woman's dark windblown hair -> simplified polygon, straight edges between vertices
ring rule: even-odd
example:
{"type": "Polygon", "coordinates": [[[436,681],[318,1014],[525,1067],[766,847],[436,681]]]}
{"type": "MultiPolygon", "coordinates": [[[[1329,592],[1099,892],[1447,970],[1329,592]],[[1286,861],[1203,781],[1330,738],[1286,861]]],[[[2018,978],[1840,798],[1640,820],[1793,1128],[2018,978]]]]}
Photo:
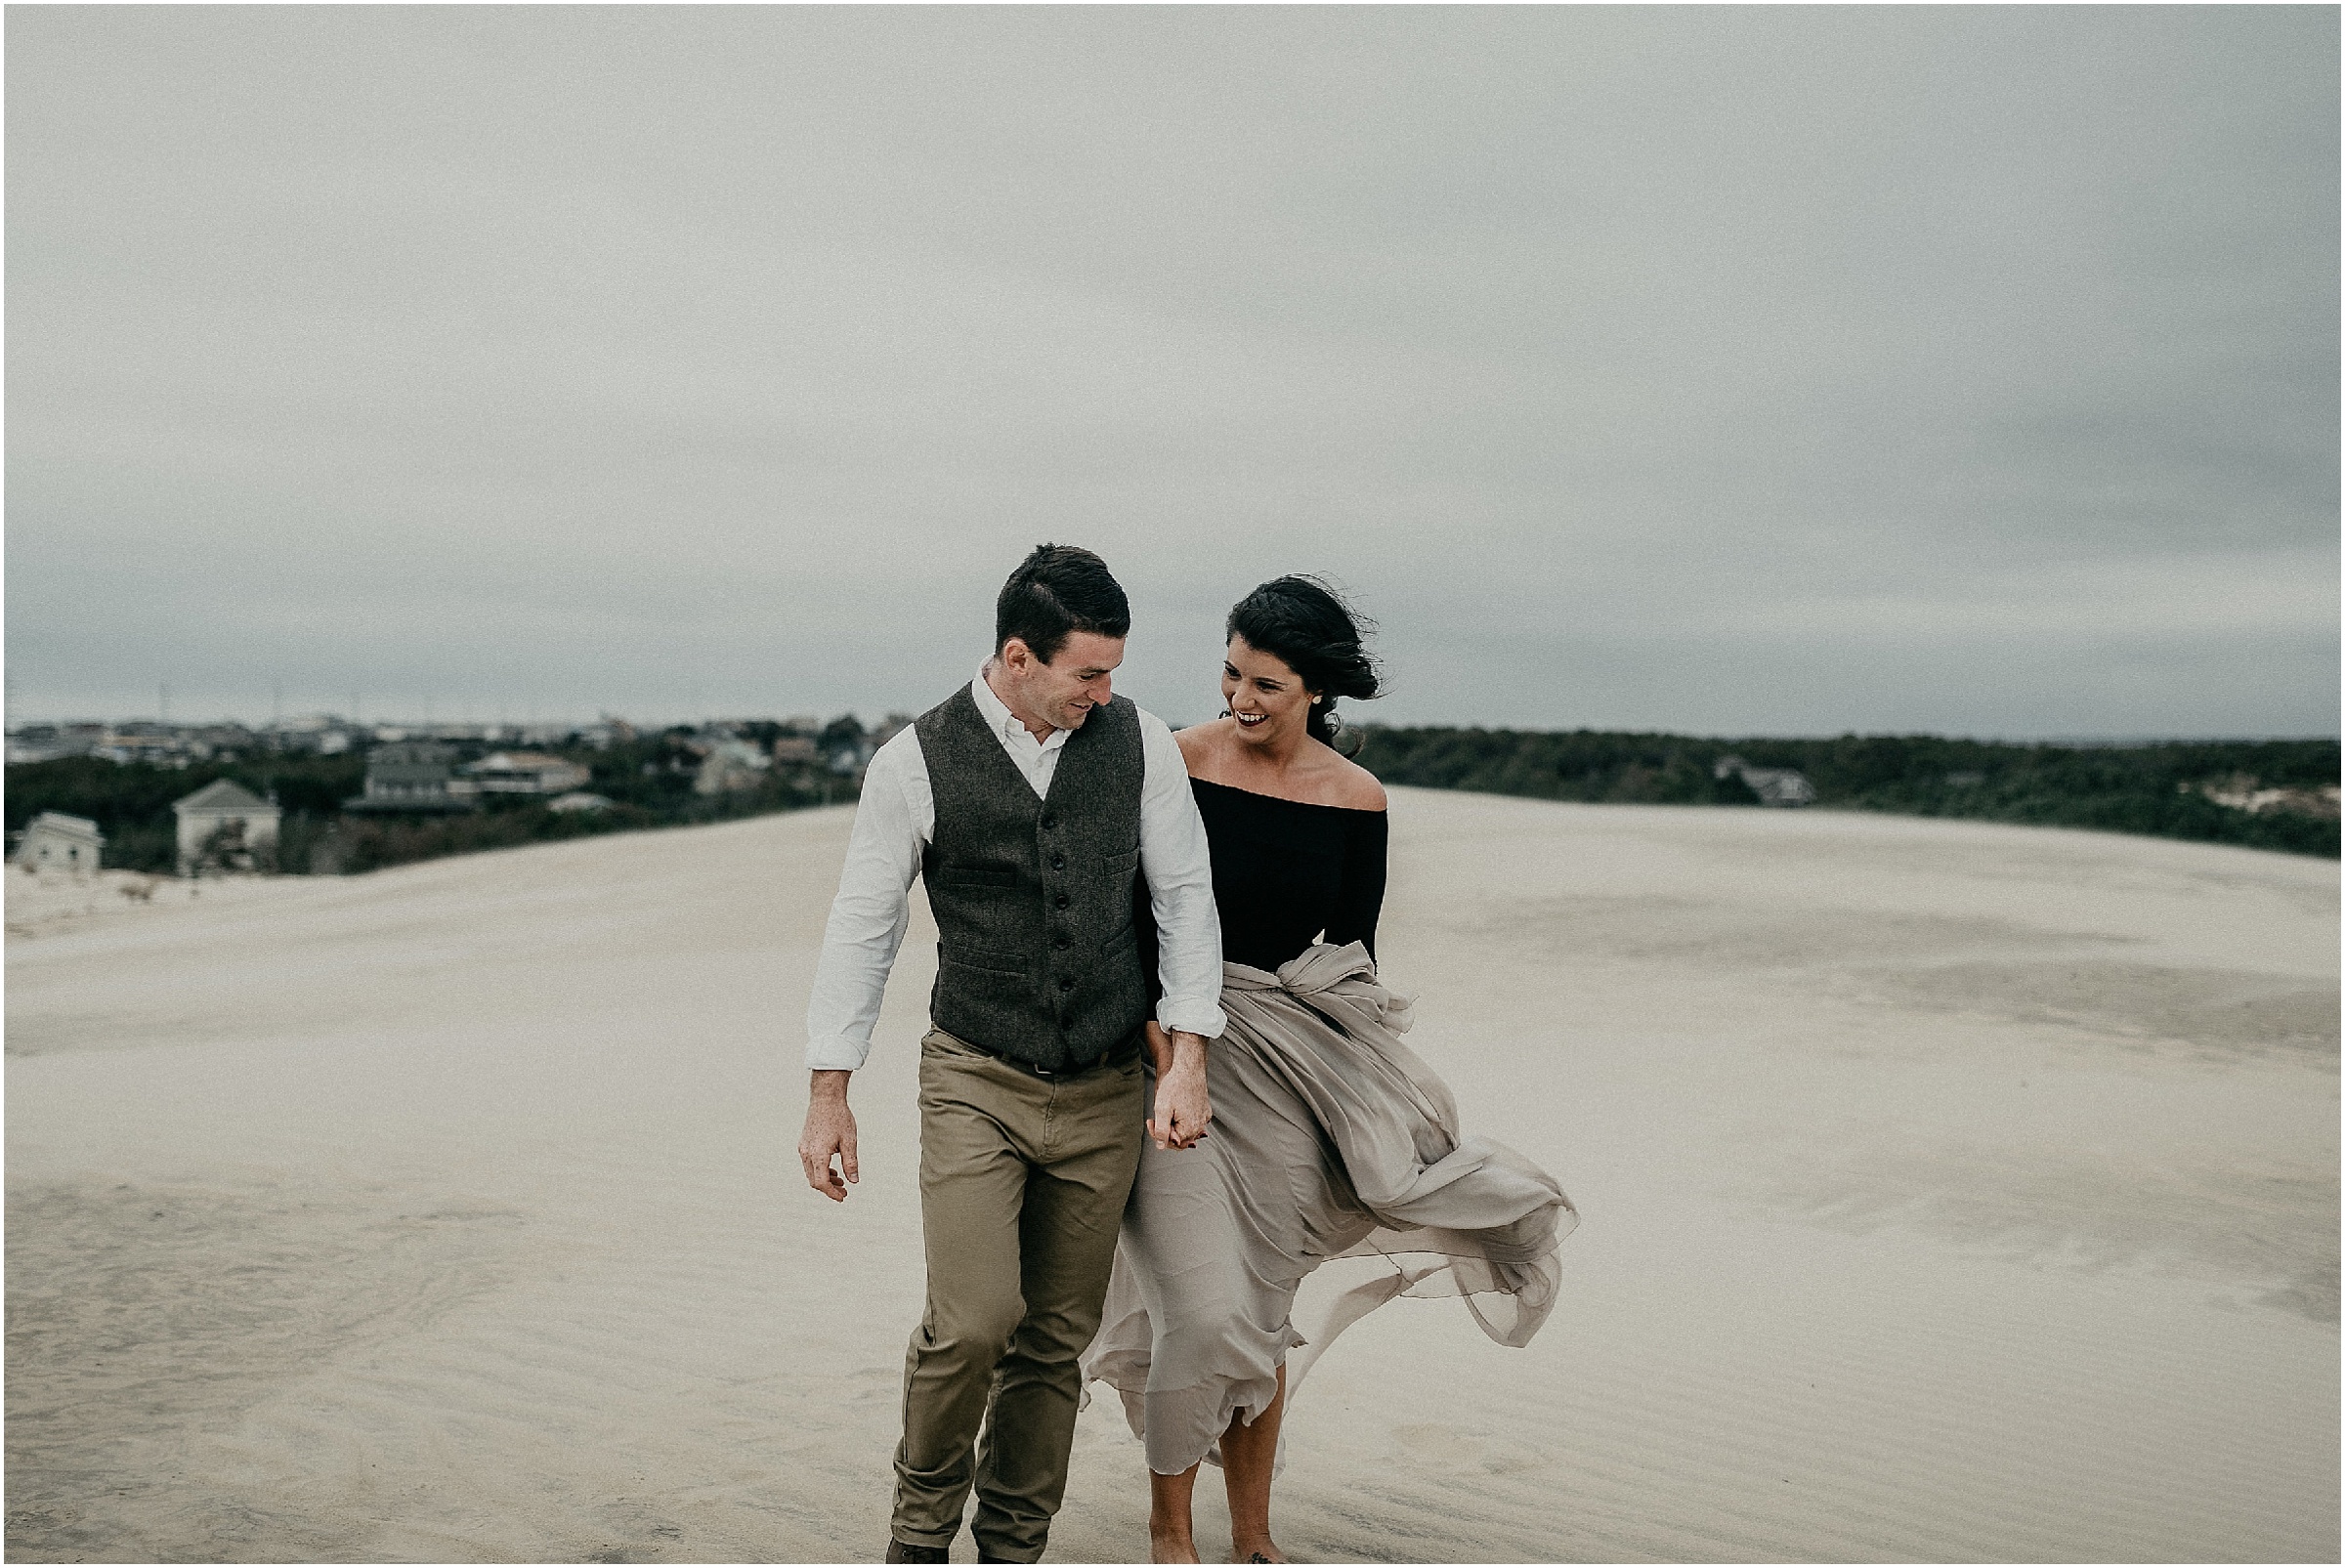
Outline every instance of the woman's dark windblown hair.
{"type": "Polygon", "coordinates": [[[1380,666],[1364,646],[1364,636],[1376,627],[1359,615],[1325,581],[1310,575],[1286,575],[1261,584],[1232,608],[1224,635],[1242,637],[1251,647],[1278,657],[1293,669],[1308,691],[1324,699],[1307,709],[1307,733],[1332,746],[1343,724],[1334,711],[1339,697],[1368,701],[1384,694],[1380,666]]]}

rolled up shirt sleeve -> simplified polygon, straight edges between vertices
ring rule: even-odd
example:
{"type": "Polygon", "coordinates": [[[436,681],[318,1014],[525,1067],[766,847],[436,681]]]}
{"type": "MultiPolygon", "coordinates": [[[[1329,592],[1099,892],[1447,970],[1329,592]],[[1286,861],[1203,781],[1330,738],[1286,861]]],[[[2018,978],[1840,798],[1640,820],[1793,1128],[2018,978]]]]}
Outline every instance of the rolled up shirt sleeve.
{"type": "Polygon", "coordinates": [[[837,892],[831,909],[807,1013],[807,1065],[814,1070],[857,1070],[867,1060],[886,983],[910,920],[909,891],[933,826],[933,808],[916,734],[909,727],[880,747],[868,768],[837,892]]]}
{"type": "Polygon", "coordinates": [[[1215,1038],[1226,1023],[1218,1002],[1222,977],[1221,944],[1207,836],[1177,742],[1163,721],[1141,712],[1144,767],[1141,817],[1141,862],[1158,937],[1158,964],[1162,993],[1156,1018],[1163,1028],[1215,1038]]]}

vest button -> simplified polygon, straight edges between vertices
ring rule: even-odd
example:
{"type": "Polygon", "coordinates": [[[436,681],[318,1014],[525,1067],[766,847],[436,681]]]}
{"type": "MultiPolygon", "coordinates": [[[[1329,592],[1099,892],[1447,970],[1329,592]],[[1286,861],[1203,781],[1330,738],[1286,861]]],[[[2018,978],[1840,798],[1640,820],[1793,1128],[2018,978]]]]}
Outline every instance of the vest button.
{"type": "Polygon", "coordinates": [[[1062,909],[1069,907],[1071,900],[1069,895],[1062,893],[1057,895],[1054,900],[1054,907],[1062,909]]]}
{"type": "Polygon", "coordinates": [[[1060,951],[1065,951],[1070,949],[1072,945],[1071,939],[1061,936],[1054,940],[1053,947],[1060,951]]]}
{"type": "Polygon", "coordinates": [[[1063,856],[1053,856],[1050,862],[1051,869],[1063,869],[1065,866],[1065,860],[1063,856]]]}
{"type": "Polygon", "coordinates": [[[1057,825],[1057,818],[1052,814],[1046,814],[1042,817],[1041,822],[1042,826],[1046,829],[1053,829],[1057,825]]]}
{"type": "Polygon", "coordinates": [[[1057,983],[1058,989],[1062,991],[1070,991],[1074,988],[1076,981],[1070,977],[1062,977],[1057,983]]]}

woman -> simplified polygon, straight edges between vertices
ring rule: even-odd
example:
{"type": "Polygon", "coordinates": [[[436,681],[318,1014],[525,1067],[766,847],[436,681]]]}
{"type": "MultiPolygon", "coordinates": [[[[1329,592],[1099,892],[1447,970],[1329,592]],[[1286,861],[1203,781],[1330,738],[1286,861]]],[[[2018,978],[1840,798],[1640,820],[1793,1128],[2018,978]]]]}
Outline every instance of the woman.
{"type": "MultiPolygon", "coordinates": [[[[1381,986],[1373,957],[1386,877],[1386,803],[1378,780],[1335,748],[1337,699],[1378,696],[1378,675],[1351,612],[1318,579],[1288,576],[1261,585],[1230,612],[1222,685],[1227,713],[1178,736],[1208,833],[1223,935],[1225,1031],[1210,1052],[1211,1132],[1189,1149],[1144,1148],[1098,1335],[1085,1357],[1085,1374],[1118,1388],[1151,1469],[1151,1560],[1197,1562],[1189,1504],[1200,1462],[1215,1458],[1225,1469],[1236,1561],[1284,1562],[1269,1533],[1269,1496],[1286,1395],[1334,1334],[1394,1294],[1461,1294],[1487,1335],[1511,1346],[1526,1343],[1554,1302],[1556,1242],[1577,1217],[1553,1178],[1498,1143],[1461,1136],[1449,1090],[1401,1041],[1409,1003],[1381,986]],[[1304,1276],[1337,1256],[1374,1260],[1365,1279],[1337,1296],[1307,1341],[1289,1317],[1304,1276]]],[[[1151,1057],[1171,1055],[1151,1025],[1151,1057]]]]}

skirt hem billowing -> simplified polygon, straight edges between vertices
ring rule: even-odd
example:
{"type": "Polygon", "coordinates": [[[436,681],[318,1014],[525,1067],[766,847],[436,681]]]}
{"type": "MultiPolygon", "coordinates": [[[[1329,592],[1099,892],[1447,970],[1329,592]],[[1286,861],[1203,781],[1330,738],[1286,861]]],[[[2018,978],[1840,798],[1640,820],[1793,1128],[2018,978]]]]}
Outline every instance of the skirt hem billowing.
{"type": "Polygon", "coordinates": [[[1384,989],[1362,947],[1315,947],[1274,974],[1227,963],[1222,1000],[1229,1027],[1208,1050],[1214,1134],[1192,1151],[1144,1149],[1097,1336],[1083,1358],[1085,1377],[1117,1388],[1152,1471],[1171,1475],[1218,1459],[1218,1438],[1235,1416],[1256,1420],[1275,1396],[1281,1364],[1292,1400],[1316,1357],[1349,1325],[1394,1297],[1457,1295],[1485,1335],[1506,1346],[1525,1345],[1552,1310],[1561,1277],[1556,1249],[1578,1215],[1552,1176],[1502,1143],[1462,1134],[1450,1090],[1398,1038],[1409,1025],[1409,1000],[1384,989]],[[1350,1283],[1318,1291],[1306,1312],[1297,1294],[1322,1261],[1373,1260],[1383,1267],[1336,1269],[1350,1283]]]}

